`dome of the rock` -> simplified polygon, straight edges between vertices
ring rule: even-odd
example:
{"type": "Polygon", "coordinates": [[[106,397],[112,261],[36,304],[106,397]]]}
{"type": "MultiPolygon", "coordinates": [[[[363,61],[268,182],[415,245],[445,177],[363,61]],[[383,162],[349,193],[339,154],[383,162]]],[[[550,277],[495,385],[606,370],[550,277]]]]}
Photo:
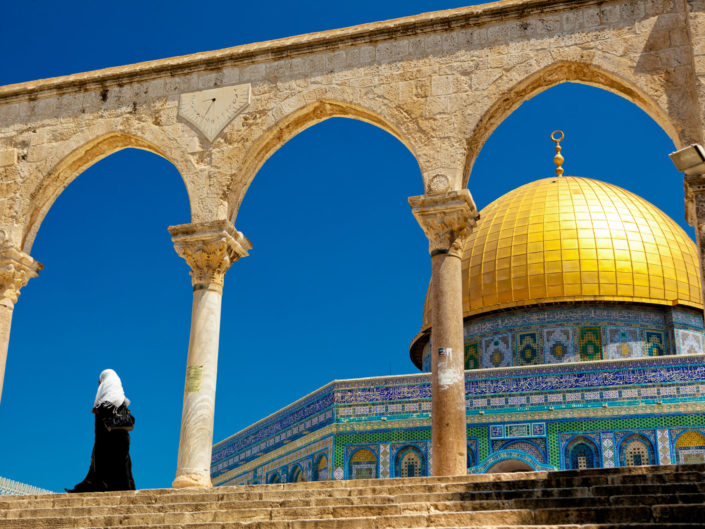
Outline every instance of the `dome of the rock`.
{"type": "MultiPolygon", "coordinates": [[[[553,314],[562,307],[622,308],[641,307],[642,312],[650,307],[703,310],[697,249],[690,237],[667,215],[646,200],[613,184],[581,177],[552,177],[528,183],[500,197],[482,210],[478,224],[466,243],[462,261],[463,280],[462,291],[467,355],[468,325],[485,315],[523,312],[529,315],[550,305],[553,314]]],[[[412,342],[411,358],[421,368],[424,347],[428,353],[431,323],[429,296],[427,295],[423,316],[422,332],[412,342]]],[[[471,361],[469,367],[482,367],[480,360],[482,344],[478,342],[478,366],[471,361]]],[[[535,346],[540,349],[542,339],[537,334],[535,346]]],[[[554,323],[550,315],[543,318],[550,326],[554,323]]],[[[522,327],[521,321],[504,330],[522,327]]],[[[516,351],[519,342],[506,347],[516,351]]],[[[563,314],[558,319],[565,319],[570,314],[563,314]]],[[[545,335],[543,325],[538,334],[545,335]]]]}

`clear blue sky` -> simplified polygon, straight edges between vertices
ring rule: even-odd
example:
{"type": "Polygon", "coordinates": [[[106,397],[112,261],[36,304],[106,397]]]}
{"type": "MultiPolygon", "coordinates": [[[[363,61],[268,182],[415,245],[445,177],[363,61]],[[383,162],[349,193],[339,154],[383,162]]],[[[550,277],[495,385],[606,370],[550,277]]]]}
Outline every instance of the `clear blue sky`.
{"type": "MultiPolygon", "coordinates": [[[[395,138],[365,123],[335,118],[306,130],[283,147],[263,166],[246,196],[236,224],[255,245],[250,256],[236,263],[227,274],[224,294],[214,441],[220,440],[332,380],[413,372],[407,345],[419,329],[430,269],[426,240],[412,216],[406,198],[423,193],[419,169],[411,154],[395,138]]],[[[92,403],[100,370],[114,367],[121,376],[137,422],[132,438],[133,469],[138,488],[169,487],[175,472],[192,295],[187,265],[174,251],[166,226],[189,222],[187,196],[179,175],[169,162],[149,153],[130,150],[114,154],[80,175],[55,202],[40,230],[31,254],[46,266],[23,290],[15,310],[0,416],[0,475],[57,491],[81,481],[87,471],[93,439],[92,403]]],[[[0,60],[0,85],[219,48],[460,6],[468,2],[432,0],[329,2],[291,2],[75,1],[67,2],[29,1],[4,4],[0,60]]],[[[613,94],[580,85],[560,85],[527,102],[498,128],[483,150],[471,176],[470,189],[479,207],[525,182],[553,175],[551,130],[564,129],[565,174],[605,179],[647,198],[683,225],[683,182],[667,157],[674,144],[644,112],[613,94]]]]}

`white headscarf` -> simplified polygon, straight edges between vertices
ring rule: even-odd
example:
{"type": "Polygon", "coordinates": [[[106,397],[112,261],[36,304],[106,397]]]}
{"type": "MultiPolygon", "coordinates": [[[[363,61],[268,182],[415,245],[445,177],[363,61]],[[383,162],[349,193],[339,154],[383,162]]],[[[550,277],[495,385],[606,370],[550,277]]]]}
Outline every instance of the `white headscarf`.
{"type": "Polygon", "coordinates": [[[115,371],[111,369],[106,369],[100,374],[99,381],[99,385],[94,403],[94,407],[98,407],[101,403],[108,402],[118,407],[124,403],[129,407],[130,400],[125,397],[121,381],[119,377],[115,371]]]}

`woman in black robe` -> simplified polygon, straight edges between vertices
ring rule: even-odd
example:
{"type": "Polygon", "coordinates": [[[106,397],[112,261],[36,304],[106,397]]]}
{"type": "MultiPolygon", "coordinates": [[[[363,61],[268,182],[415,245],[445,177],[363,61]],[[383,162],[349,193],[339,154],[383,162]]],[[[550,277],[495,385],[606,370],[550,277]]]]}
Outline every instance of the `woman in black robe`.
{"type": "Polygon", "coordinates": [[[130,437],[128,429],[121,427],[116,428],[107,426],[115,424],[115,414],[125,417],[126,408],[131,402],[125,397],[121,382],[116,372],[111,369],[105,369],[100,376],[98,390],[92,411],[95,415],[95,438],[90,467],[87,475],[83,481],[67,492],[81,492],[131,490],[136,490],[131,470],[131,460],[129,454],[130,437]]]}

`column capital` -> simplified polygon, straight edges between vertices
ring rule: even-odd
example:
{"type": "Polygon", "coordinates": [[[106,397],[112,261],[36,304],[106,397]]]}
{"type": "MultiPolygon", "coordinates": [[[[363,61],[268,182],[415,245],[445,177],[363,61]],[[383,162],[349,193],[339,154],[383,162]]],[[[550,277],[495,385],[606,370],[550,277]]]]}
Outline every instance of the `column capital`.
{"type": "Polygon", "coordinates": [[[240,232],[236,230],[232,223],[226,220],[214,221],[173,226],[168,228],[173,240],[177,254],[184,258],[190,267],[194,291],[207,289],[222,292],[225,274],[231,265],[241,257],[247,256],[252,246],[249,240],[240,232]]]}
{"type": "Polygon", "coordinates": [[[37,276],[43,265],[11,244],[5,242],[0,245],[0,304],[11,304],[8,306],[12,306],[17,302],[21,288],[25,286],[30,279],[37,276]]]}
{"type": "Polygon", "coordinates": [[[464,189],[459,191],[452,191],[441,194],[416,196],[408,198],[413,213],[429,240],[429,251],[432,256],[441,253],[462,257],[465,242],[480,215],[468,190],[464,189]]]}

